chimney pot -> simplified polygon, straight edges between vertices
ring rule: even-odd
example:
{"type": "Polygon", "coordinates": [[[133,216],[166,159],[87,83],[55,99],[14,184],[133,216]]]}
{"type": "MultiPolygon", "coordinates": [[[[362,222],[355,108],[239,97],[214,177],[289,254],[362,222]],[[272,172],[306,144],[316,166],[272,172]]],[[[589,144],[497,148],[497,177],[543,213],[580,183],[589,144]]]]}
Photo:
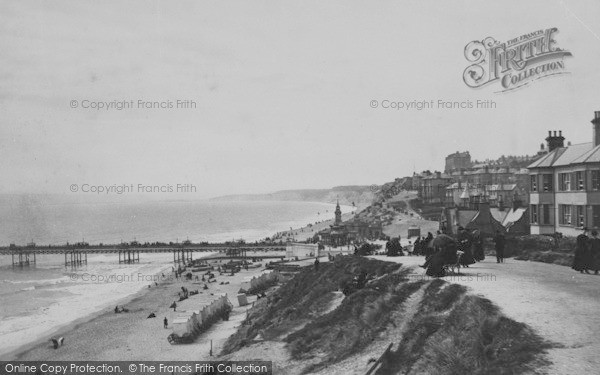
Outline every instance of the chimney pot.
{"type": "Polygon", "coordinates": [[[557,135],[557,133],[555,130],[553,133],[554,137],[558,136],[557,135]]]}
{"type": "Polygon", "coordinates": [[[548,132],[548,136],[551,137],[552,135],[550,129],[548,132]]]}
{"type": "Polygon", "coordinates": [[[562,130],[559,130],[559,136],[562,136],[562,130]]]}

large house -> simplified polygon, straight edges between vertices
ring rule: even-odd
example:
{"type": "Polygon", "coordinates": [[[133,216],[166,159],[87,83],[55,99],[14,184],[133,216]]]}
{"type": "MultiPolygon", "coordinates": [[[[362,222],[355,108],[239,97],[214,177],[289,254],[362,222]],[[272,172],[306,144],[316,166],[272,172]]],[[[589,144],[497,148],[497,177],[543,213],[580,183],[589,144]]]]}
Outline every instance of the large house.
{"type": "Polygon", "coordinates": [[[452,178],[447,174],[436,171],[437,172],[425,174],[420,180],[418,191],[419,196],[424,204],[438,205],[442,205],[446,198],[446,187],[452,183],[452,178]]]}
{"type": "Polygon", "coordinates": [[[471,157],[469,151],[461,152],[456,151],[456,153],[448,155],[445,160],[445,173],[449,173],[456,170],[467,169],[471,168],[472,163],[471,162],[471,157]]]}
{"type": "Polygon", "coordinates": [[[530,218],[532,234],[551,234],[558,232],[572,236],[580,234],[583,227],[600,227],[600,111],[596,111],[593,121],[593,137],[592,142],[565,146],[562,132],[550,132],[546,140],[548,144],[548,153],[528,166],[530,177],[530,218]]]}

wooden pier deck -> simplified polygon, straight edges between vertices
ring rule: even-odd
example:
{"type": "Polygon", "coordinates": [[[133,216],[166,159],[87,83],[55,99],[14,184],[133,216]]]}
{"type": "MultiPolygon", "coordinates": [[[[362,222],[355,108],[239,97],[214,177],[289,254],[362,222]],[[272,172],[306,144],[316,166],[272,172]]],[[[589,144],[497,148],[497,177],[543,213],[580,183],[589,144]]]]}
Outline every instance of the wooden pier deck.
{"type": "Polygon", "coordinates": [[[185,263],[191,261],[194,253],[218,252],[224,254],[203,259],[209,260],[222,259],[249,259],[253,258],[272,259],[283,259],[284,255],[272,254],[276,252],[285,252],[285,245],[263,246],[197,246],[193,245],[185,246],[166,246],[146,247],[120,246],[97,246],[75,247],[66,246],[30,247],[0,247],[0,255],[11,255],[13,266],[25,267],[36,263],[36,256],[41,254],[64,255],[65,259],[65,266],[75,266],[87,264],[88,255],[101,254],[118,254],[118,263],[130,263],[139,262],[140,254],[151,253],[173,253],[174,263],[185,263]],[[248,252],[254,253],[248,256],[248,252]]]}

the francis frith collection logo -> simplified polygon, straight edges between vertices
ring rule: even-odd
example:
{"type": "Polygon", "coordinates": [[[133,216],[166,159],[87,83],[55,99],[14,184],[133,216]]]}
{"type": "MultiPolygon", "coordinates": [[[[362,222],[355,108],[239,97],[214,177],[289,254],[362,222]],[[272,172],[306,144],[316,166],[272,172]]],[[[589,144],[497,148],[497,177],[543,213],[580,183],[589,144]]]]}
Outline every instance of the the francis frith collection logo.
{"type": "Polygon", "coordinates": [[[565,69],[564,57],[572,56],[570,52],[558,47],[554,37],[558,31],[557,27],[543,30],[538,30],[521,36],[502,43],[491,37],[486,38],[480,41],[473,41],[466,45],[464,52],[466,59],[473,64],[466,68],[463,74],[463,79],[466,85],[473,88],[478,88],[496,82],[500,84],[501,88],[500,92],[512,90],[526,85],[541,78],[568,73],[565,69]]]}

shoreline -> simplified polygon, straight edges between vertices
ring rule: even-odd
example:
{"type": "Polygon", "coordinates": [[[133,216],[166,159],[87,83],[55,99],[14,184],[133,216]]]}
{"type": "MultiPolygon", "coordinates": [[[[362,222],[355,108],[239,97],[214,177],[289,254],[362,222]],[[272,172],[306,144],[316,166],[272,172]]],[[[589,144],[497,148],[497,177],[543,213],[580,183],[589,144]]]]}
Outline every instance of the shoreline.
{"type": "MultiPolygon", "coordinates": [[[[109,313],[104,310],[110,306],[106,306],[97,311],[76,319],[70,322],[61,325],[52,330],[49,334],[44,334],[42,338],[46,338],[48,342],[53,337],[57,337],[64,336],[63,332],[67,332],[73,330],[82,325],[90,322],[104,314],[109,313]]],[[[43,345],[38,341],[32,341],[32,342],[25,344],[14,350],[0,355],[8,357],[7,360],[20,360],[23,355],[37,347],[43,345]]],[[[122,298],[117,302],[117,305],[123,305],[138,298],[142,298],[147,291],[148,288],[142,288],[133,294],[122,298]]]]}
{"type": "MultiPolygon", "coordinates": [[[[172,278],[168,277],[157,286],[143,288],[134,294],[121,299],[117,305],[127,307],[130,312],[115,314],[112,306],[108,306],[88,315],[57,328],[40,340],[23,345],[3,355],[4,360],[77,360],[83,358],[87,360],[173,360],[197,357],[199,353],[206,353],[205,359],[209,359],[209,338],[213,340],[213,353],[218,354],[220,347],[230,334],[234,333],[245,317],[247,306],[239,307],[235,296],[245,280],[263,272],[264,267],[254,269],[243,270],[234,276],[217,275],[217,281],[230,282],[225,285],[211,283],[207,291],[202,290],[203,283],[172,278]],[[189,289],[211,294],[226,293],[234,308],[228,321],[218,321],[191,344],[170,345],[166,338],[172,331],[171,323],[181,311],[174,312],[169,307],[173,301],[178,300],[177,293],[183,285],[189,289]],[[58,336],[65,337],[65,345],[53,350],[49,338],[58,336]],[[163,317],[168,317],[169,329],[163,329],[163,317]],[[153,319],[146,318],[151,312],[157,316],[153,319]]],[[[249,301],[251,304],[257,297],[250,296],[249,301]]],[[[213,261],[210,265],[217,265],[220,261],[213,261]]],[[[193,296],[186,301],[193,301],[193,296]]]]}
{"type": "MultiPolygon", "coordinates": [[[[57,337],[64,336],[63,332],[67,332],[71,330],[75,329],[79,326],[90,322],[108,312],[104,311],[109,308],[112,310],[113,304],[122,305],[129,303],[139,298],[143,298],[151,288],[148,288],[146,283],[138,289],[138,290],[128,295],[122,297],[115,302],[106,303],[104,306],[100,307],[95,311],[66,323],[61,324],[51,329],[46,333],[41,334],[30,342],[22,345],[17,348],[4,353],[0,353],[0,358],[6,357],[11,360],[18,360],[25,353],[41,345],[40,341],[47,340],[44,342],[49,342],[52,337],[57,337]]],[[[159,276],[172,266],[165,265],[161,269],[154,274],[154,276],[159,276]]]]}
{"type": "MultiPolygon", "coordinates": [[[[23,360],[56,359],[55,354],[62,356],[62,347],[55,352],[50,341],[51,337],[65,337],[65,347],[69,347],[69,351],[73,350],[70,341],[70,336],[76,335],[79,330],[87,330],[91,326],[114,320],[114,315],[127,315],[132,313],[114,314],[113,308],[115,304],[120,306],[125,305],[125,307],[147,305],[148,301],[155,301],[159,298],[175,298],[165,291],[161,296],[156,296],[156,289],[173,289],[173,285],[184,285],[179,281],[175,281],[172,277],[171,269],[172,264],[165,264],[153,275],[158,276],[164,273],[170,276],[167,280],[159,281],[159,286],[152,285],[149,289],[146,282],[135,292],[118,299],[100,307],[95,311],[55,327],[33,338],[28,342],[8,350],[0,355],[3,360],[23,360]],[[45,359],[45,355],[52,356],[45,359]]],[[[235,295],[239,289],[242,282],[252,276],[244,270],[238,274],[243,280],[237,280],[235,292],[229,287],[228,298],[233,305],[237,306],[235,295]]],[[[201,288],[191,282],[186,282],[188,289],[192,290],[201,288]]],[[[352,212],[347,212],[343,215],[344,221],[353,216],[352,212]]],[[[232,311],[232,321],[235,321],[235,316],[240,315],[240,311],[232,311]]],[[[164,313],[170,310],[161,305],[158,310],[164,313]]],[[[328,225],[334,218],[320,222],[321,225],[328,225]]],[[[259,274],[264,267],[254,270],[252,274],[259,274]]],[[[205,254],[201,257],[208,257],[215,254],[205,254]]],[[[161,320],[162,329],[162,318],[157,314],[157,320],[161,320]]],[[[89,358],[80,354],[77,358],[89,358]]],[[[298,223],[306,220],[302,219],[294,221],[298,223]]],[[[255,297],[249,296],[250,302],[255,297]]],[[[352,209],[352,206],[347,206],[346,209],[352,209]]],[[[89,333],[94,336],[93,330],[89,333]]],[[[173,321],[171,315],[169,322],[173,321]]],[[[121,339],[126,340],[122,334],[121,339]]],[[[77,340],[83,342],[86,340],[77,340]]],[[[164,340],[166,341],[166,334],[164,340]]]]}

